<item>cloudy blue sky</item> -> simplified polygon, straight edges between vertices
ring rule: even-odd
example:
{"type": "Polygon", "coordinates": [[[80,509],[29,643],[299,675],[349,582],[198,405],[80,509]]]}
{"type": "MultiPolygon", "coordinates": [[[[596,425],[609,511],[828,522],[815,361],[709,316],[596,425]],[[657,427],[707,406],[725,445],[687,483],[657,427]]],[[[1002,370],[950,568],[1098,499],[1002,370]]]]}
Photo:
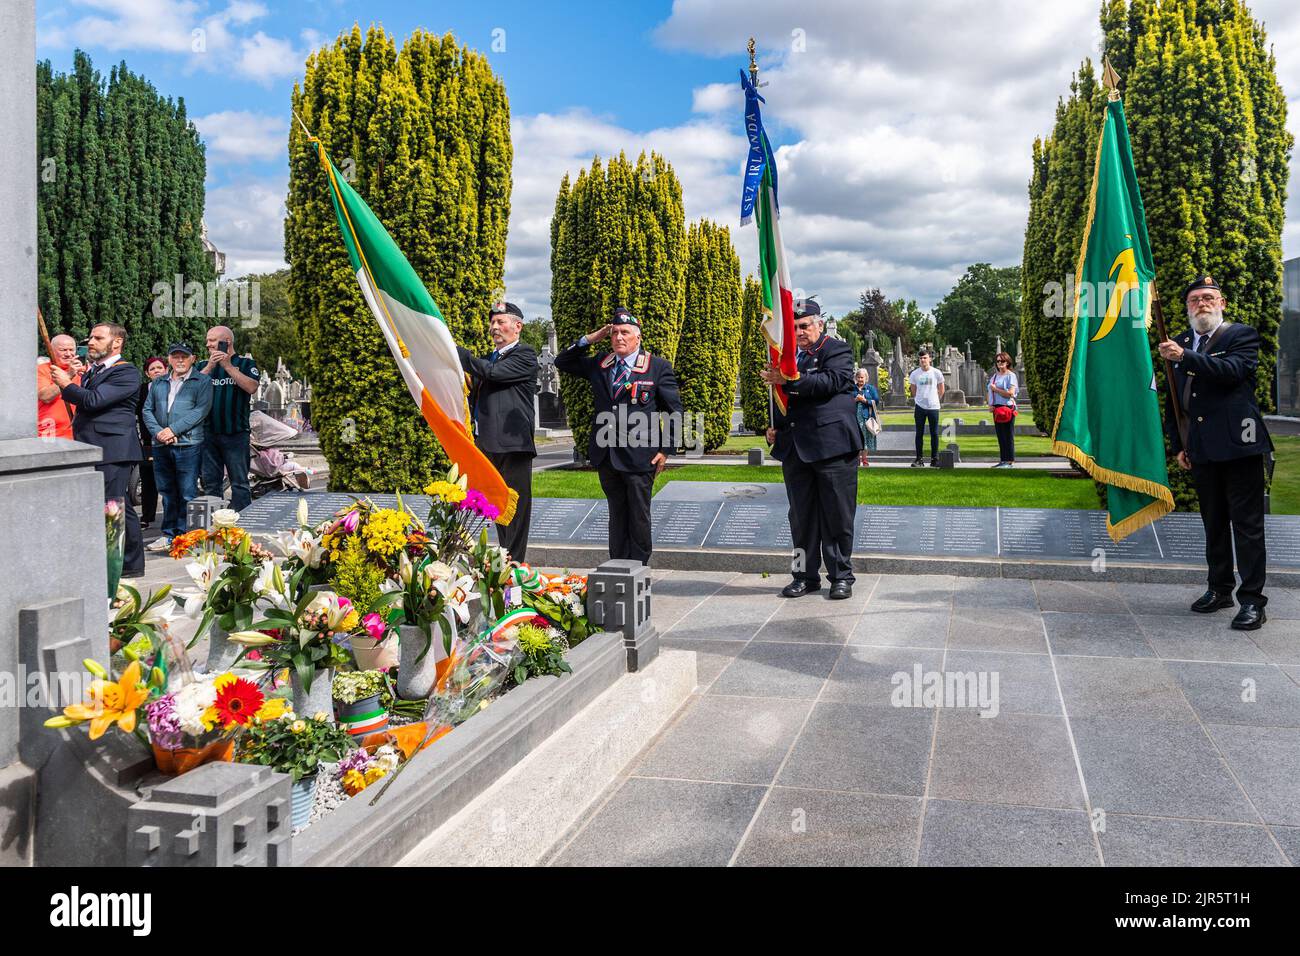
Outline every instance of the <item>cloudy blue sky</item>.
{"type": "MultiPolygon", "coordinates": [[[[121,59],[168,95],[183,97],[208,147],[207,221],[211,238],[227,253],[230,276],[281,267],[289,94],[307,53],[357,24],[379,23],[400,39],[416,28],[448,32],[485,53],[506,83],[513,113],[514,184],[506,274],[508,294],[532,315],[549,315],[549,218],[559,180],[599,155],[653,148],[667,155],[682,180],[688,219],[706,216],[729,225],[746,271],[757,264],[754,228],[737,229],[739,175],[745,152],[737,69],[745,65],[744,40],[752,33],[758,40],[769,106],[765,114],[778,153],[785,238],[795,285],[842,314],[868,285],[933,306],[972,261],[1015,264],[1021,254],[1031,139],[1050,130],[1055,103],[1082,57],[1098,54],[1097,0],[780,0],[682,0],[638,3],[342,0],[37,0],[39,55],[65,71],[80,47],[103,72],[121,59]]],[[[1254,0],[1276,49],[1293,132],[1300,131],[1300,7],[1291,0],[1254,0]]],[[[1300,178],[1293,178],[1285,255],[1300,256],[1300,178]]]]}

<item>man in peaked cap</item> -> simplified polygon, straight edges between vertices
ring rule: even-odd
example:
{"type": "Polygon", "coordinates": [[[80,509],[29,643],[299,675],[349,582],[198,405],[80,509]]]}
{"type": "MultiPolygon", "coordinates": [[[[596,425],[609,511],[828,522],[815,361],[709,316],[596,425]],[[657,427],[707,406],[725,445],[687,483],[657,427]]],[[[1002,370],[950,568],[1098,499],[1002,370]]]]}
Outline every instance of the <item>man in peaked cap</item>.
{"type": "Polygon", "coordinates": [[[587,378],[593,392],[594,416],[587,456],[596,467],[609,507],[609,557],[648,562],[652,551],[651,500],[654,480],[665,466],[667,453],[676,449],[683,411],[672,363],[641,348],[641,322],[624,307],[616,308],[608,324],[584,336],[554,359],[557,370],[587,378]],[[603,355],[588,355],[588,348],[608,338],[612,349],[603,355]],[[669,428],[662,427],[667,414],[669,428]]]}
{"type": "Polygon", "coordinates": [[[770,367],[761,374],[769,385],[783,385],[788,405],[785,415],[776,407],[776,420],[766,433],[775,458],[781,461],[789,506],[789,521],[795,552],[792,567],[793,581],[782,590],[783,597],[800,597],[820,589],[819,569],[824,561],[832,599],[850,598],[855,579],[851,563],[856,507],[858,457],[863,445],[855,414],[852,352],[847,344],[825,334],[819,304],[807,298],[794,303],[798,377],[786,382],[778,368],[770,367]]]}
{"type": "Polygon", "coordinates": [[[518,500],[515,516],[509,525],[496,525],[499,543],[518,561],[525,562],[531,511],[531,477],[533,460],[536,456],[534,406],[539,370],[536,352],[520,339],[524,319],[521,309],[513,303],[502,301],[493,304],[489,311],[489,326],[494,348],[489,355],[479,359],[458,345],[459,362],[472,381],[470,402],[477,443],[511,489],[517,492],[518,500]]]}
{"type": "Polygon", "coordinates": [[[1192,471],[1205,531],[1209,589],[1190,606],[1193,612],[1207,613],[1234,606],[1234,542],[1240,582],[1235,595],[1240,608],[1230,624],[1236,630],[1257,630],[1265,621],[1265,464],[1273,446],[1255,398],[1256,372],[1261,339],[1254,327],[1224,320],[1225,297],[1212,275],[1202,275],[1185,287],[1184,298],[1191,329],[1158,345],[1161,356],[1174,363],[1174,388],[1181,401],[1182,421],[1171,419],[1166,427],[1180,467],[1192,471]]]}

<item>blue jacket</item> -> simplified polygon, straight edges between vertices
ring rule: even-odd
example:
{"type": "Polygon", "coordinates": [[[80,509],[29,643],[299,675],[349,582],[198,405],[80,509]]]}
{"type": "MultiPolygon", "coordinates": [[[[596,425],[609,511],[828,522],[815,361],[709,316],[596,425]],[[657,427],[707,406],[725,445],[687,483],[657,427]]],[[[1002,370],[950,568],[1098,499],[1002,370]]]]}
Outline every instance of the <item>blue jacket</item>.
{"type": "Polygon", "coordinates": [[[1257,330],[1248,325],[1225,321],[1206,345],[1207,351],[1199,354],[1193,350],[1194,338],[1190,330],[1174,337],[1184,349],[1183,358],[1173,366],[1175,388],[1183,401],[1185,440],[1177,425],[1169,402],[1167,428],[1173,452],[1186,451],[1192,464],[1226,461],[1271,452],[1273,445],[1256,400],[1256,375],[1261,339],[1257,330]]]}
{"type": "Polygon", "coordinates": [[[170,428],[177,437],[177,445],[186,446],[203,443],[205,436],[205,423],[212,405],[213,391],[210,377],[196,370],[192,370],[188,379],[184,382],[169,411],[167,407],[171,375],[164,376],[151,383],[142,412],[146,428],[153,439],[165,428],[170,428]]]}

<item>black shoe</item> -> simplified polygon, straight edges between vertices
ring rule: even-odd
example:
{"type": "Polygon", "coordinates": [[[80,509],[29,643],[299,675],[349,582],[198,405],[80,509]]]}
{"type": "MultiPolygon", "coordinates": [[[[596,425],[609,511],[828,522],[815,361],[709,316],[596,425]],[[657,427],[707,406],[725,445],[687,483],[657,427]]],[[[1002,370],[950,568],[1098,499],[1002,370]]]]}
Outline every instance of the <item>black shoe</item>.
{"type": "Polygon", "coordinates": [[[939,462],[938,458],[932,458],[930,461],[930,467],[936,468],[939,467],[939,462]]]}
{"type": "Polygon", "coordinates": [[[914,468],[918,468],[923,467],[923,463],[921,459],[917,458],[911,463],[910,467],[914,468]]]}
{"type": "Polygon", "coordinates": [[[1235,630],[1252,630],[1259,629],[1266,620],[1266,614],[1263,606],[1251,604],[1243,604],[1231,623],[1231,628],[1235,630]]]}
{"type": "Polygon", "coordinates": [[[1190,606],[1191,611],[1198,613],[1208,613],[1235,606],[1231,594],[1221,594],[1212,590],[1208,590],[1190,606]]]}
{"type": "Polygon", "coordinates": [[[145,569],[140,569],[138,570],[123,570],[120,577],[124,579],[129,578],[137,578],[142,577],[145,573],[145,569]]]}
{"type": "Polygon", "coordinates": [[[837,600],[850,598],[852,595],[852,585],[846,581],[837,581],[832,584],[829,595],[830,600],[837,600]]]}
{"type": "Polygon", "coordinates": [[[797,598],[820,590],[820,585],[811,583],[802,579],[796,579],[786,586],[781,592],[781,596],[787,598],[797,598]]]}

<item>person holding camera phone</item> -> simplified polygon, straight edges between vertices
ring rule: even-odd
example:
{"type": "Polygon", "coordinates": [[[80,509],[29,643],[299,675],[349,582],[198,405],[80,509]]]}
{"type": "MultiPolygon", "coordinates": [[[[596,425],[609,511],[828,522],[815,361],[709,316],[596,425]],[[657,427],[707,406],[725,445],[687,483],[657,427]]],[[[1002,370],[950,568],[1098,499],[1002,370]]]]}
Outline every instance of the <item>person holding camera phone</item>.
{"type": "Polygon", "coordinates": [[[253,359],[234,355],[233,333],[228,327],[218,326],[207,330],[206,345],[209,356],[201,371],[212,380],[212,403],[207,422],[202,465],[202,481],[204,493],[222,498],[223,479],[228,474],[231,485],[230,509],[241,512],[252,502],[249,481],[250,445],[250,398],[257,390],[261,373],[253,359]]]}

